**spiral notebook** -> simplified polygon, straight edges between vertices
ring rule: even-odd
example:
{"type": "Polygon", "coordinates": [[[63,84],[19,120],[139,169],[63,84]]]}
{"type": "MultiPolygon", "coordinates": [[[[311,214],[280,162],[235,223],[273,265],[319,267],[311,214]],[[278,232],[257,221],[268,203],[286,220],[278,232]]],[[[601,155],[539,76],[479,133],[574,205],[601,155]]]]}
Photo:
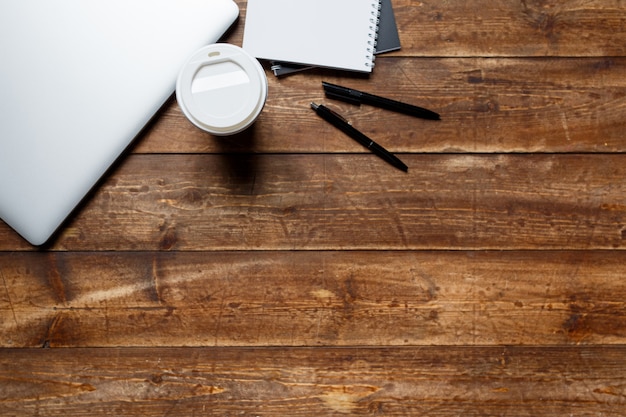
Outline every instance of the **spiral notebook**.
{"type": "Polygon", "coordinates": [[[374,54],[378,29],[378,22],[381,4],[379,0],[248,0],[244,33],[243,48],[257,58],[363,72],[367,73],[372,71],[375,58],[374,54]]]}
{"type": "MultiPolygon", "coordinates": [[[[380,0],[381,6],[379,20],[377,43],[375,50],[375,55],[378,55],[402,49],[393,7],[392,0],[380,0]]],[[[297,64],[275,60],[271,60],[271,69],[276,77],[280,77],[312,69],[317,67],[311,65],[297,64]]]]}

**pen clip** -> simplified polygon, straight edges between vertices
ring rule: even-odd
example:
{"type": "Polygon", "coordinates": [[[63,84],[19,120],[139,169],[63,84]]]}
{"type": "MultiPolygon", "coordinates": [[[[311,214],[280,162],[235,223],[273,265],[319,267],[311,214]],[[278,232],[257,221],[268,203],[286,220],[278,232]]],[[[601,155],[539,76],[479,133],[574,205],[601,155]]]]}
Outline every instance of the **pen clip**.
{"type": "Polygon", "coordinates": [[[358,105],[362,104],[361,96],[362,98],[362,93],[351,89],[339,86],[325,82],[322,82],[326,95],[329,98],[338,100],[346,102],[351,104],[358,105]]]}
{"type": "Polygon", "coordinates": [[[351,125],[351,122],[349,121],[344,117],[340,114],[329,108],[325,106],[324,107],[327,111],[343,121],[344,122],[349,125],[351,125]]]}
{"type": "Polygon", "coordinates": [[[343,122],[349,125],[351,125],[351,123],[344,117],[326,106],[312,102],[311,104],[311,108],[317,112],[324,112],[332,114],[335,117],[339,119],[343,122]]]}

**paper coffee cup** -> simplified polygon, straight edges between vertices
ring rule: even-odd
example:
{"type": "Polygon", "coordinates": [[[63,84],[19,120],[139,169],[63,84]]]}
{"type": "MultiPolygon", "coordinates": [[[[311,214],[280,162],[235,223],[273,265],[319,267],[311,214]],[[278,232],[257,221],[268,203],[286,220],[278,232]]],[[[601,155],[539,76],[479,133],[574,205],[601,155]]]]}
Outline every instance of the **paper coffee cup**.
{"type": "Polygon", "coordinates": [[[222,43],[218,43],[201,48],[192,55],[180,71],[176,86],[176,98],[181,109],[187,118],[198,128],[215,135],[231,135],[241,132],[253,124],[260,114],[266,102],[268,91],[268,84],[264,69],[257,60],[238,46],[222,43]]]}

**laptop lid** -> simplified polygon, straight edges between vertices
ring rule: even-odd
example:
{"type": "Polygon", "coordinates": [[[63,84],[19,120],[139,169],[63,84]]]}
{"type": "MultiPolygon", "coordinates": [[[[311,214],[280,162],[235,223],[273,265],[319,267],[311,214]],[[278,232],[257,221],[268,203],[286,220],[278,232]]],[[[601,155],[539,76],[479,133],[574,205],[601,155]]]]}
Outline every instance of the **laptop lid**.
{"type": "Polygon", "coordinates": [[[188,57],[198,48],[217,41],[237,18],[239,11],[233,0],[13,0],[0,2],[0,217],[33,245],[42,245],[49,238],[173,93],[178,72],[188,57]]]}

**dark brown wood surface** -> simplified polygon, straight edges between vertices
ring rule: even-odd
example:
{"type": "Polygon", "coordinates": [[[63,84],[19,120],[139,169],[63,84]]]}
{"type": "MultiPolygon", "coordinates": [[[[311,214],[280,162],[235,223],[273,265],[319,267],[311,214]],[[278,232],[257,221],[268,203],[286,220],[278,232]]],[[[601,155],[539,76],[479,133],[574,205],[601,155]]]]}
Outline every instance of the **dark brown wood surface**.
{"type": "MultiPolygon", "coordinates": [[[[468,0],[427,2],[393,0],[403,49],[379,57],[371,77],[320,68],[277,80],[267,69],[270,90],[267,105],[254,128],[230,138],[215,138],[192,127],[173,100],[45,248],[32,248],[5,224],[0,222],[0,415],[233,416],[421,415],[444,416],[626,416],[626,31],[626,3],[617,0],[557,1],[468,0]],[[324,99],[322,79],[432,108],[443,116],[439,122],[414,119],[367,106],[357,107],[324,99]],[[409,165],[409,174],[397,171],[318,118],[309,108],[310,101],[327,102],[409,165]]],[[[241,45],[247,2],[240,0],[241,18],[224,41],[241,45]]]]}

